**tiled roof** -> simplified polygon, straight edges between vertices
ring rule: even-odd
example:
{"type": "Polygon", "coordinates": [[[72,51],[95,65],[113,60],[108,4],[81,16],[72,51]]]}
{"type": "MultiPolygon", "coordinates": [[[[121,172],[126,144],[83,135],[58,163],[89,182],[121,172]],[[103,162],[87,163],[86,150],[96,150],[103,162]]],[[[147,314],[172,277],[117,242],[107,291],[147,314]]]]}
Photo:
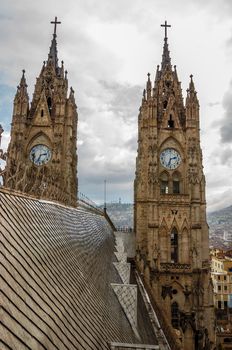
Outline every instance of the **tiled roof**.
{"type": "Polygon", "coordinates": [[[0,349],[86,349],[108,349],[111,342],[128,343],[139,343],[145,341],[155,341],[150,329],[146,332],[147,324],[143,324],[143,330],[139,341],[135,336],[127,317],[112,288],[110,283],[121,283],[121,279],[113,263],[116,259],[114,252],[114,238],[111,228],[103,216],[81,208],[73,208],[53,203],[14,194],[2,189],[0,193],[1,243],[1,280],[0,284],[1,294],[0,300],[1,306],[0,349]]]}

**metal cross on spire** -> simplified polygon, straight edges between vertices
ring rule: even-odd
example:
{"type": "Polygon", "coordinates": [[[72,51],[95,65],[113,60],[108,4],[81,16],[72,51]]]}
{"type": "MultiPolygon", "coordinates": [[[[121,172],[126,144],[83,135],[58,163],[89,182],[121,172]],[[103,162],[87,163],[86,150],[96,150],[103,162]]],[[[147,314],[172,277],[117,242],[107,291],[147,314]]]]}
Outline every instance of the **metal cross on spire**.
{"type": "Polygon", "coordinates": [[[56,32],[57,24],[61,24],[61,22],[59,21],[57,21],[57,17],[55,17],[55,21],[52,21],[49,23],[54,24],[54,35],[56,35],[56,32]]]}
{"type": "Polygon", "coordinates": [[[168,25],[166,20],[165,19],[165,24],[161,24],[161,27],[165,27],[165,39],[167,39],[167,28],[172,26],[170,25],[168,25]]]}

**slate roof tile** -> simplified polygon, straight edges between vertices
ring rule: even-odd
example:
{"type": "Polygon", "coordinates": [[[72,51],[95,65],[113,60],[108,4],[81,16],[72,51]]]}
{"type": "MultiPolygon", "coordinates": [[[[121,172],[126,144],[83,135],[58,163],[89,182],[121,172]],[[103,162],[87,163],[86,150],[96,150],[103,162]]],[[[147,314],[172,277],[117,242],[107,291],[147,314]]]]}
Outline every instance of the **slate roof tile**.
{"type": "Polygon", "coordinates": [[[114,236],[110,226],[103,216],[82,208],[73,208],[53,203],[18,195],[0,188],[1,248],[1,271],[0,276],[1,304],[0,349],[7,349],[63,349],[93,349],[109,349],[109,342],[133,343],[137,341],[129,322],[119,302],[110,285],[112,283],[121,283],[121,279],[112,263],[118,261],[114,255],[115,247],[114,236]]]}

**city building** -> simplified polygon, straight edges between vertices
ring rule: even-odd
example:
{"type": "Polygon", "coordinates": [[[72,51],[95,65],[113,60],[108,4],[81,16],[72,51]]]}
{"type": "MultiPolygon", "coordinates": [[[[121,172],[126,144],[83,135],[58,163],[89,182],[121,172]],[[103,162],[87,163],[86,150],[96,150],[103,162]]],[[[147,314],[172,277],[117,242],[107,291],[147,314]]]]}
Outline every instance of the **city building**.
{"type": "Polygon", "coordinates": [[[215,249],[211,251],[211,274],[213,283],[214,291],[214,303],[216,311],[217,341],[218,348],[223,350],[226,349],[232,349],[232,259],[227,252],[222,250],[215,249]]]}

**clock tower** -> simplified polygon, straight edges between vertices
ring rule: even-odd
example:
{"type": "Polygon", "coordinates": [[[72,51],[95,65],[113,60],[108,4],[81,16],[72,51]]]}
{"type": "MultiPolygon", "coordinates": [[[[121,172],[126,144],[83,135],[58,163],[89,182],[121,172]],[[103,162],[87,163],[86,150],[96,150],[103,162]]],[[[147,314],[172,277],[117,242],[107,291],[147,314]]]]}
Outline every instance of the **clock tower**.
{"type": "Polygon", "coordinates": [[[135,191],[135,207],[134,214],[136,237],[136,263],[153,298],[153,302],[162,318],[162,322],[166,325],[166,336],[173,340],[172,349],[200,350],[214,348],[214,323],[213,292],[210,274],[208,228],[206,217],[205,184],[202,161],[202,153],[200,145],[199,122],[199,102],[191,74],[185,104],[183,100],[181,86],[177,76],[176,66],[172,67],[168,46],[167,29],[168,25],[165,21],[165,34],[161,67],[157,67],[154,84],[152,84],[149,73],[138,118],[138,150],[136,164],[135,191]]]}
{"type": "Polygon", "coordinates": [[[68,205],[76,206],[77,196],[77,157],[76,153],[77,131],[77,114],[73,88],[71,88],[68,96],[68,88],[67,71],[65,71],[63,61],[61,63],[61,67],[58,63],[56,33],[57,24],[59,23],[55,17],[54,26],[54,32],[48,56],[48,60],[43,64],[41,71],[37,79],[31,104],[29,107],[29,100],[25,75],[25,71],[23,71],[22,77],[15,96],[14,103],[10,143],[8,149],[6,170],[4,176],[4,186],[19,191],[41,198],[58,201],[68,205]]]}

